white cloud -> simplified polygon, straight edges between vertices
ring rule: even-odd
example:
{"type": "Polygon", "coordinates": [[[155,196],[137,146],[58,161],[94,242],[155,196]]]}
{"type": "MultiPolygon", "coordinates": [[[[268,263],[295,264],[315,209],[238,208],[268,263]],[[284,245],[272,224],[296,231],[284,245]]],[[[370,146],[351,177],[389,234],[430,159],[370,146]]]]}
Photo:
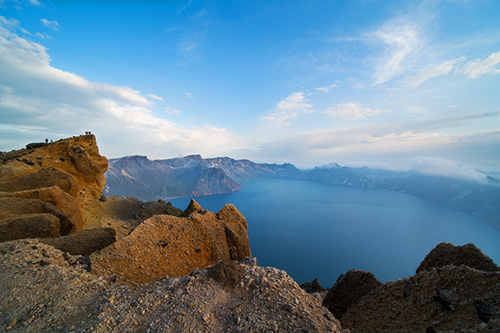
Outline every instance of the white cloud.
{"type": "Polygon", "coordinates": [[[123,103],[140,106],[149,106],[154,103],[151,102],[138,91],[134,90],[129,87],[121,87],[105,83],[93,83],[94,87],[102,93],[110,97],[114,100],[123,103]]]}
{"type": "Polygon", "coordinates": [[[50,21],[46,19],[42,18],[41,21],[44,26],[53,29],[54,31],[58,31],[59,29],[59,24],[58,22],[54,20],[55,21],[50,21]]]}
{"type": "Polygon", "coordinates": [[[47,39],[49,39],[52,38],[45,33],[41,34],[43,33],[38,32],[34,35],[40,38],[47,39]]]}
{"type": "Polygon", "coordinates": [[[450,160],[439,157],[424,157],[421,156],[412,158],[413,167],[417,172],[426,174],[444,176],[453,178],[472,179],[478,181],[486,181],[486,177],[485,174],[479,172],[473,168],[450,160]]]}
{"type": "Polygon", "coordinates": [[[171,114],[175,114],[176,115],[180,114],[180,111],[176,109],[168,108],[170,107],[165,107],[167,113],[171,114]]]}
{"type": "Polygon", "coordinates": [[[278,102],[275,108],[269,115],[261,117],[261,119],[272,122],[279,126],[287,126],[291,124],[287,120],[298,116],[304,113],[311,113],[314,111],[310,110],[313,106],[304,94],[303,92],[294,92],[294,93],[278,102]]]}
{"type": "Polygon", "coordinates": [[[494,67],[500,63],[500,52],[491,54],[488,58],[482,60],[478,59],[474,61],[467,64],[465,70],[464,68],[464,73],[468,75],[471,79],[487,73],[494,74],[500,74],[500,69],[494,67]]]}
{"type": "Polygon", "coordinates": [[[329,90],[338,87],[338,85],[336,84],[330,84],[332,85],[322,87],[318,87],[314,89],[314,91],[309,93],[308,95],[311,95],[316,93],[317,92],[329,93],[327,92],[331,91],[329,90]]]}
{"type": "Polygon", "coordinates": [[[374,85],[382,84],[406,72],[409,65],[410,59],[414,56],[418,49],[424,45],[422,38],[422,29],[418,25],[406,22],[401,19],[389,22],[380,29],[372,33],[375,38],[387,47],[378,61],[376,72],[374,76],[375,81],[374,85]]]}
{"type": "Polygon", "coordinates": [[[192,95],[191,93],[187,92],[182,92],[189,98],[195,100],[195,99],[192,95]]]}
{"type": "Polygon", "coordinates": [[[446,75],[453,69],[456,63],[465,60],[465,56],[460,58],[444,62],[440,64],[434,66],[426,70],[420,72],[414,75],[404,78],[403,83],[408,86],[414,87],[418,86],[426,81],[435,77],[446,75]]]}
{"type": "Polygon", "coordinates": [[[374,110],[363,107],[360,103],[356,102],[350,102],[343,104],[338,104],[330,108],[323,112],[323,113],[334,117],[343,120],[352,120],[363,119],[367,117],[384,113],[389,113],[393,111],[388,110],[378,109],[374,110]]]}
{"type": "Polygon", "coordinates": [[[163,98],[153,94],[148,94],[149,97],[154,99],[162,101],[164,100],[163,98]]]}
{"type": "MultiPolygon", "coordinates": [[[[155,115],[151,108],[154,103],[147,98],[162,100],[154,94],[145,95],[130,87],[122,87],[109,84],[92,82],[79,75],[62,70],[51,66],[49,54],[43,45],[19,36],[11,30],[18,29],[17,22],[0,18],[0,104],[1,134],[5,139],[0,150],[8,150],[22,147],[31,140],[40,140],[46,137],[56,139],[79,134],[89,130],[98,135],[101,152],[109,157],[115,157],[134,154],[162,155],[167,151],[176,151],[185,154],[199,153],[209,155],[215,155],[219,152],[228,150],[241,144],[242,140],[225,129],[210,125],[185,127],[155,115]]],[[[179,110],[168,109],[175,113],[179,110]]]]}

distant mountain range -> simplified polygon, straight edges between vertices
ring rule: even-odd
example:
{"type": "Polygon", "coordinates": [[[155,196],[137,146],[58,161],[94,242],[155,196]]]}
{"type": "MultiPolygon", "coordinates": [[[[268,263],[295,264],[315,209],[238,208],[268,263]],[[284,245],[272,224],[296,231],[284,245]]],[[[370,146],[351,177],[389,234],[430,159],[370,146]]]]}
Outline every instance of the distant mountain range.
{"type": "Polygon", "coordinates": [[[393,190],[440,202],[452,208],[472,214],[500,230],[500,181],[491,175],[484,174],[484,181],[479,181],[424,174],[412,170],[403,172],[377,169],[343,167],[335,163],[307,170],[301,170],[289,163],[281,164],[254,163],[248,160],[236,160],[226,157],[204,159],[199,154],[185,157],[153,161],[144,156],[132,156],[108,160],[109,166],[105,174],[107,181],[104,192],[107,195],[115,195],[123,197],[132,196],[144,201],[182,197],[191,197],[215,194],[230,193],[242,189],[244,183],[265,178],[287,178],[317,181],[335,184],[393,190]]]}

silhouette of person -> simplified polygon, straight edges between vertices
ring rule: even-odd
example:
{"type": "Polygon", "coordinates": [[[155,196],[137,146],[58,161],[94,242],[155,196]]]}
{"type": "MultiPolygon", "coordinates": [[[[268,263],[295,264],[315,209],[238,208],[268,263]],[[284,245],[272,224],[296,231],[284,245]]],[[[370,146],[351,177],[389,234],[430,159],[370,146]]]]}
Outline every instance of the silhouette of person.
{"type": "Polygon", "coordinates": [[[48,143],[48,139],[46,137],[45,142],[48,143]]]}

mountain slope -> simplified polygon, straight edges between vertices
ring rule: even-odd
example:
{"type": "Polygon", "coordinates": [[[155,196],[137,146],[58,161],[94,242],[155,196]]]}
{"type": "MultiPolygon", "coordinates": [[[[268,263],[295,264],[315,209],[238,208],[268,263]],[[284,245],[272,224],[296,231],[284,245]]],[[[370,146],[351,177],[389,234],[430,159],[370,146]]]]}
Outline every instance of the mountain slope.
{"type": "Polygon", "coordinates": [[[239,184],[266,178],[287,178],[317,181],[335,184],[393,190],[440,202],[452,208],[472,214],[500,230],[500,181],[490,174],[485,174],[483,180],[479,181],[432,175],[421,174],[413,170],[403,172],[364,168],[343,167],[334,163],[308,170],[300,170],[291,164],[279,164],[256,163],[246,160],[236,160],[226,157],[203,159],[199,154],[180,158],[152,161],[143,156],[134,156],[109,160],[109,168],[105,175],[108,182],[105,189],[106,195],[134,196],[144,200],[154,200],[160,198],[207,195],[233,192],[242,188],[239,184]]]}

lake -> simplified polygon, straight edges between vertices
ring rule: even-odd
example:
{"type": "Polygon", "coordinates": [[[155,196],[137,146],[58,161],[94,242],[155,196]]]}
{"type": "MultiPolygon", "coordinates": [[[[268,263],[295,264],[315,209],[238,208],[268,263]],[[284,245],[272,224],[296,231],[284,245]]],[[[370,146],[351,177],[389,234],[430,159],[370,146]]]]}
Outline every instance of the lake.
{"type": "MultiPolygon", "coordinates": [[[[441,241],[461,245],[472,242],[497,263],[500,263],[500,232],[473,216],[447,207],[439,203],[398,192],[289,179],[265,179],[244,184],[245,188],[232,194],[214,195],[194,198],[203,208],[217,212],[227,203],[233,204],[247,218],[251,252],[257,258],[261,266],[272,266],[286,271],[298,284],[318,278],[323,287],[331,287],[340,275],[351,269],[371,271],[382,283],[414,275],[416,269],[427,254],[441,241]]],[[[191,198],[177,198],[170,200],[174,206],[184,210],[191,198]]]]}

